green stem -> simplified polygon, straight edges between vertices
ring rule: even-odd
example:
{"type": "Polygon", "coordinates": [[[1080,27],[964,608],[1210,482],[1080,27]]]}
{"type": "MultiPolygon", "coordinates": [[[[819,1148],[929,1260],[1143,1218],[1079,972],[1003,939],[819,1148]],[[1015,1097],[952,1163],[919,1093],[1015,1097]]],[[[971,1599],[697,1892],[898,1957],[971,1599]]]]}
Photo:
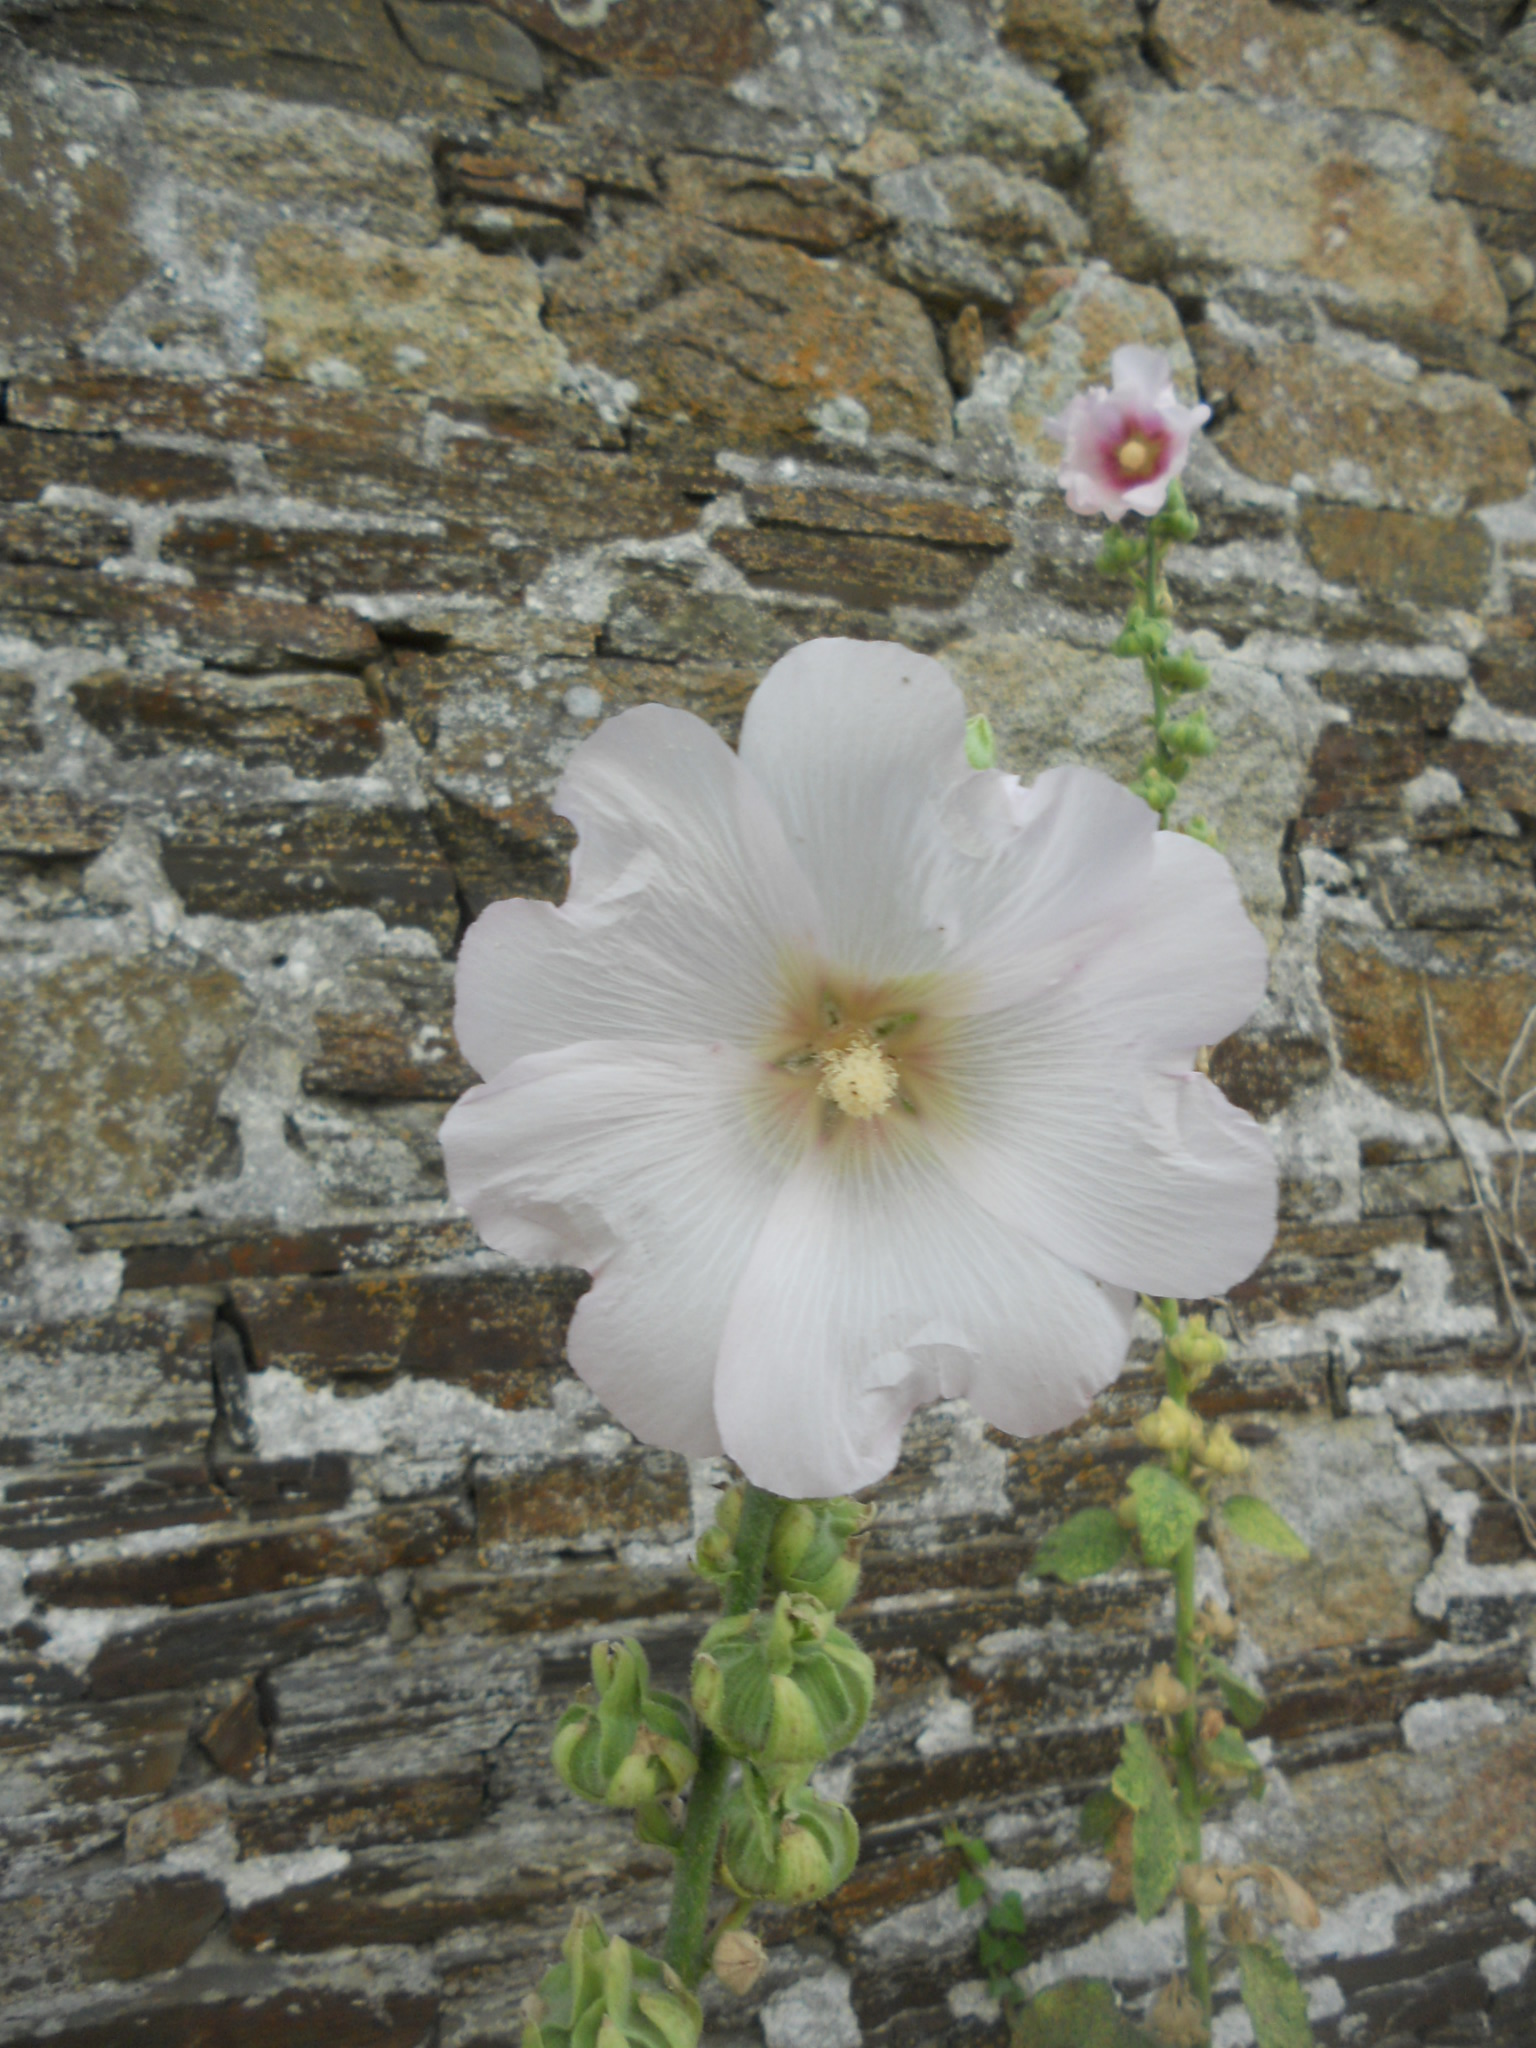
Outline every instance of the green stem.
{"type": "MultiPolygon", "coordinates": [[[[732,1759],[707,1730],[701,1732],[700,1761],[689,1796],[686,1822],[678,1850],[672,1902],[663,1957],[689,1987],[697,1984],[706,1966],[709,1910],[718,1845],[731,1779],[732,1759]]],[[[735,1545],[736,1565],[727,1589],[725,1611],[727,1617],[752,1612],[760,1601],[768,1547],[782,1499],[748,1483],[735,1545]]]]}
{"type": "MultiPolygon", "coordinates": [[[[1194,1646],[1196,1554],[1195,1536],[1192,1531],[1174,1558],[1172,1566],[1176,1612],[1176,1675],[1188,1694],[1190,1703],[1177,1718],[1174,1749],[1179,1805],[1191,1828],[1195,1862],[1204,1860],[1200,1839],[1201,1813],[1196,1767],[1198,1732],[1195,1699],[1199,1676],[1194,1646]]],[[[1200,1908],[1187,1902],[1184,1913],[1189,1983],[1209,2028],[1212,2008],[1208,1938],[1200,1908]]],[[[1183,1406],[1188,1406],[1186,1378],[1176,1360],[1163,1352],[1169,1395],[1183,1406]]]]}

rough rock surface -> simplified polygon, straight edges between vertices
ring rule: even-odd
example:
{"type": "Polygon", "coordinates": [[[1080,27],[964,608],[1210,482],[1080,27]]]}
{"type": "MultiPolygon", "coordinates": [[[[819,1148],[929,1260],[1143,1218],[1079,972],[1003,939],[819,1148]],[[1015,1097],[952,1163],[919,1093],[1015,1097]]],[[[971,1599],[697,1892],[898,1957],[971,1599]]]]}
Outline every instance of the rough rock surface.
{"type": "MultiPolygon", "coordinates": [[[[687,1558],[718,1473],[633,1443],[571,1378],[562,1346],[584,1276],[495,1259],[446,1201],[435,1127],[471,1074],[452,1039],[452,957],[466,920],[499,895],[561,896],[572,836],[549,802],[570,749],[607,714],[648,699],[691,709],[733,740],[754,681],[812,634],[902,638],[945,659],[1023,776],[1070,758],[1133,773],[1145,740],[1139,675],[1109,653],[1120,601],[1092,566],[1099,536],[1063,509],[1045,422],[1129,340],[1156,344],[1215,417],[1187,477],[1202,536],[1174,557],[1175,632],[1209,664],[1218,753],[1190,779],[1274,954],[1264,1010],[1209,1057],[1214,1078],[1271,1129],[1284,1175],[1275,1250],[1223,1309],[1240,1341],[1202,1398],[1255,1453],[1254,1479],[1313,1539],[1313,1562],[1289,1569],[1223,1538],[1201,1570],[1233,1602],[1240,1668],[1264,1675],[1269,1795],[1228,1822],[1232,1855],[1280,1861],[1319,1898],[1323,1925],[1294,1943],[1321,2048],[1527,2048],[1536,2034],[1531,1400],[1511,1367],[1512,1309],[1533,1314],[1530,1205],[1501,1114],[1536,1084],[1536,564],[1536,43],[1496,0],[1305,6],[1272,0],[302,0],[0,0],[0,1039],[9,1055],[0,1158],[0,2048],[504,2048],[578,1901],[651,1942],[666,1904],[660,1858],[557,1790],[547,1740],[598,1636],[633,1631],[673,1687],[713,1602],[687,1558]]],[[[1128,1569],[1071,1589],[1029,1575],[1038,1541],[1065,1512],[1117,1498],[1151,1389],[1149,1324],[1122,1381],[1060,1437],[1018,1444],[947,1408],[921,1417],[888,1484],[853,1627],[877,1659],[880,1705],[847,1766],[862,1866],[825,1908],[761,1917],[770,1970],[745,2002],[707,1992],[719,2048],[979,2048],[1005,2040],[941,1833],[951,1818],[987,1837],[1027,1904],[1028,1983],[1098,1971],[1142,2014],[1168,1973],[1173,1922],[1139,1931],[1074,1825],[1169,1624],[1161,1581],[1128,1569]]]]}

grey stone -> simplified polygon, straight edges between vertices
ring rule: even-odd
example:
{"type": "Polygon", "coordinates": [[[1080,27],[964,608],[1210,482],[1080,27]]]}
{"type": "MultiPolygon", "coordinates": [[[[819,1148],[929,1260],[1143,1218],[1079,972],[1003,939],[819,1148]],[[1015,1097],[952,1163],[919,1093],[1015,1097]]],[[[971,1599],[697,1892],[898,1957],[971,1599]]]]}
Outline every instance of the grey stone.
{"type": "Polygon", "coordinates": [[[456,0],[387,0],[389,12],[411,52],[425,65],[481,79],[517,100],[538,95],[543,85],[543,68],[537,47],[523,31],[489,6],[456,4],[456,0]]]}

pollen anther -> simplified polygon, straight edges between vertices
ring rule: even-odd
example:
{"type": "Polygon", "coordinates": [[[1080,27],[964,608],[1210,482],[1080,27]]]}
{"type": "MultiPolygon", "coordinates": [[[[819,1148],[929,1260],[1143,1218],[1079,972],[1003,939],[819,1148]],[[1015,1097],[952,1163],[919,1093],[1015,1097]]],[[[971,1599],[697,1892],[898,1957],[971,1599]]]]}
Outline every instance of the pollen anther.
{"type": "Polygon", "coordinates": [[[1115,458],[1122,473],[1128,475],[1140,475],[1148,473],[1155,468],[1158,457],[1158,449],[1154,444],[1138,434],[1132,434],[1118,448],[1115,458]]]}
{"type": "Polygon", "coordinates": [[[896,1065],[868,1033],[861,1032],[842,1046],[824,1051],[817,1057],[822,1073],[817,1092],[849,1117],[861,1120],[884,1114],[898,1093],[899,1079],[896,1065]]]}

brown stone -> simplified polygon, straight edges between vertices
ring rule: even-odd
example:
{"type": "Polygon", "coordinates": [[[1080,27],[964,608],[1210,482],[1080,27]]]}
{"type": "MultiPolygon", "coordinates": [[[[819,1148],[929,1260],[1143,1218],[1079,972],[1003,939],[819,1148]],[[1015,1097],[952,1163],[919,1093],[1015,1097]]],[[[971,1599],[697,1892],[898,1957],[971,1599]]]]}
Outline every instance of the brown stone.
{"type": "Polygon", "coordinates": [[[378,1958],[370,1956],[366,1968],[332,1958],[309,1980],[262,1958],[243,1970],[225,1965],[190,1969],[128,2004],[120,1992],[98,2003],[72,2000],[66,2017],[55,1998],[41,2011],[13,2005],[7,2048],[213,2048],[269,2048],[275,2038],[285,2048],[418,2048],[436,2027],[438,1999],[393,1971],[382,1979],[378,1958]]]}
{"type": "MultiPolygon", "coordinates": [[[[12,423],[54,435],[132,436],[176,434],[255,444],[268,451],[289,448],[352,455],[411,440],[420,430],[427,402],[395,394],[324,391],[261,378],[200,381],[128,374],[82,364],[16,380],[7,392],[7,418],[12,423]]],[[[175,486],[187,460],[216,461],[155,449],[152,456],[167,482],[175,486]]],[[[152,455],[130,442],[113,443],[117,460],[147,467],[152,455]]],[[[175,488],[173,496],[220,494],[175,488]]]]}
{"type": "Polygon", "coordinates": [[[1302,507],[1301,534],[1309,556],[1319,573],[1329,580],[1354,584],[1368,595],[1402,603],[1476,610],[1487,587],[1494,555],[1486,528],[1473,519],[1436,518],[1399,511],[1377,511],[1364,507],[1336,507],[1310,503],[1302,507]]]}
{"type": "Polygon", "coordinates": [[[399,1374],[463,1385],[504,1409],[549,1405],[552,1380],[561,1368],[565,1328],[576,1300],[585,1289],[585,1277],[560,1270],[529,1269],[477,1275],[391,1274],[242,1282],[232,1290],[237,1309],[249,1332],[256,1366],[278,1365],[314,1383],[360,1386],[386,1383],[399,1374]]]}
{"type": "Polygon", "coordinates": [[[1316,106],[1388,115],[1459,137],[1477,116],[1477,97],[1455,66],[1435,49],[1332,14],[1306,14],[1262,0],[1162,0],[1152,27],[1152,45],[1167,75],[1180,87],[1210,85],[1257,97],[1304,100],[1316,106]]]}
{"type": "Polygon", "coordinates": [[[66,790],[39,788],[11,788],[0,790],[0,853],[38,860],[78,860],[98,854],[111,840],[120,817],[109,805],[90,802],[66,790]]]}
{"type": "Polygon", "coordinates": [[[1298,1030],[1259,1032],[1249,1028],[1227,1038],[1211,1051],[1209,1075],[1235,1105],[1264,1121],[1286,1107],[1297,1093],[1326,1079],[1331,1069],[1327,1045],[1317,1036],[1298,1030]]]}
{"type": "Polygon", "coordinates": [[[457,1050],[453,1033],[453,977],[447,965],[428,961],[383,959],[361,965],[345,984],[346,1007],[320,1010],[314,1018],[320,1053],[303,1069],[302,1084],[307,1092],[409,1099],[454,1100],[479,1078],[457,1050]]]}
{"type": "Polygon", "coordinates": [[[0,756],[24,756],[41,751],[42,741],[38,728],[30,716],[35,696],[35,685],[25,676],[0,670],[0,756]]]}
{"type": "Polygon", "coordinates": [[[89,333],[119,299],[154,268],[152,258],[132,232],[133,192],[110,147],[80,147],[68,124],[42,97],[11,90],[0,99],[0,362],[9,368],[89,333]]]}
{"type": "Polygon", "coordinates": [[[222,513],[179,515],[162,541],[162,559],[193,572],[199,583],[261,590],[284,589],[315,603],[335,595],[392,593],[414,590],[441,593],[513,594],[522,590],[547,567],[548,553],[458,522],[432,522],[437,531],[393,530],[379,522],[348,528],[325,522],[284,521],[275,525],[222,513]]]}
{"type": "Polygon", "coordinates": [[[168,1852],[200,1838],[224,1822],[228,1808],[220,1790],[197,1792],[140,1809],[130,1816],[124,1842],[124,1862],[131,1864],[158,1860],[168,1852]]]}
{"type": "Polygon", "coordinates": [[[458,916],[452,874],[419,811],[288,805],[233,815],[223,806],[193,808],[179,815],[162,838],[162,857],[168,880],[192,915],[211,914],[246,920],[342,909],[368,909],[389,925],[413,925],[428,931],[446,951],[455,936],[458,916]]]}
{"type": "Polygon", "coordinates": [[[515,26],[485,6],[450,0],[390,0],[389,13],[407,47],[422,64],[432,69],[484,81],[501,97],[517,100],[538,95],[544,76],[537,46],[515,26]]]}
{"type": "Polygon", "coordinates": [[[1221,279],[1237,270],[1299,275],[1336,289],[1341,297],[1499,336],[1508,311],[1490,261],[1461,209],[1419,197],[1411,188],[1342,150],[1323,117],[1297,108],[1271,109],[1204,87],[1193,94],[1107,93],[1100,108],[1103,138],[1089,178],[1097,245],[1118,269],[1135,278],[1221,279]]]}
{"type": "Polygon", "coordinates": [[[85,955],[38,977],[0,1003],[0,1037],[10,1048],[11,1087],[0,1110],[0,1210],[62,1218],[113,1215],[150,1208],[229,1165],[229,1132],[219,1119],[219,1093],[243,1046],[251,1006],[236,979],[222,968],[171,952],[138,958],[85,955]]]}
{"type": "Polygon", "coordinates": [[[1231,462],[1262,481],[1287,487],[1304,477],[1315,493],[1446,516],[1523,494],[1531,471],[1529,435],[1501,397],[1482,382],[1429,374],[1405,383],[1354,360],[1305,344],[1276,343],[1261,350],[1235,345],[1206,325],[1191,334],[1206,399],[1225,408],[1213,438],[1231,462]]]}
{"type": "Polygon", "coordinates": [[[932,328],[916,299],[853,270],[815,262],[797,250],[729,235],[709,227],[662,221],[633,223],[623,236],[610,235],[560,280],[551,298],[550,325],[577,357],[588,357],[639,385],[638,410],[668,425],[679,415],[710,437],[740,446],[791,446],[812,438],[811,411],[824,400],[849,396],[863,405],[875,433],[904,432],[928,441],[949,439],[950,395],[932,328]]]}
{"type": "Polygon", "coordinates": [[[1473,674],[1484,697],[1498,708],[1529,717],[1536,717],[1536,602],[1536,588],[1524,581],[1514,585],[1515,616],[1489,620],[1484,643],[1473,658],[1473,674]]]}
{"type": "Polygon", "coordinates": [[[107,1637],[90,1664],[87,1684],[94,1699],[106,1700],[240,1679],[296,1659],[362,1642],[387,1628],[387,1611],[377,1586],[364,1578],[292,1592],[262,1595],[179,1613],[107,1637]]]}
{"type": "Polygon", "coordinates": [[[844,182],[810,171],[768,169],[752,163],[700,156],[669,156],[664,165],[665,202],[670,210],[739,233],[789,242],[816,256],[832,255],[875,232],[884,223],[884,215],[844,182]]]}
{"type": "Polygon", "coordinates": [[[962,604],[989,558],[973,551],[940,550],[901,540],[831,534],[821,535],[813,551],[807,551],[804,533],[773,528],[747,530],[726,528],[713,535],[713,547],[742,570],[751,584],[787,591],[805,591],[829,596],[845,604],[873,609],[901,605],[941,609],[962,604]]]}
{"type": "Polygon", "coordinates": [[[505,12],[539,37],[580,58],[625,73],[658,78],[689,77],[725,84],[764,59],[771,49],[754,0],[630,0],[619,6],[574,10],[553,0],[500,0],[505,12]]]}
{"type": "Polygon", "coordinates": [[[223,1521],[232,1511],[228,1495],[214,1484],[202,1459],[137,1466],[87,1466],[18,1474],[0,1486],[0,1541],[18,1550],[172,1526],[223,1521]]]}
{"type": "Polygon", "coordinates": [[[1073,78],[1093,74],[1123,62],[1139,47],[1145,22],[1134,0],[1004,0],[998,27],[1000,41],[1028,64],[1073,78]]]}
{"type": "Polygon", "coordinates": [[[1513,964],[1503,965],[1496,953],[1485,963],[1454,939],[1437,941],[1421,969],[1371,936],[1337,929],[1323,940],[1319,954],[1322,989],[1335,1023],[1345,1067],[1395,1099],[1434,1108],[1434,1086],[1421,990],[1433,1003],[1450,1104],[1457,1110],[1484,1115],[1488,1101],[1467,1068],[1492,1076],[1500,1069],[1536,996],[1536,973],[1513,964]]]}
{"type": "Polygon", "coordinates": [[[271,1855],[328,1847],[356,1849],[395,1843],[420,1843],[466,1835],[485,1817],[485,1769],[476,1757],[438,1771],[394,1774],[279,1791],[267,1787],[230,1801],[230,1817],[242,1855],[271,1855]]]}
{"type": "Polygon", "coordinates": [[[1281,1223],[1273,1248],[1257,1271],[1235,1285],[1229,1295],[1243,1315],[1257,1324],[1308,1319],[1326,1309],[1355,1309],[1390,1292],[1399,1282],[1396,1268],[1382,1257],[1401,1244],[1423,1242],[1422,1224],[1378,1219],[1355,1223],[1281,1223]]]}
{"type": "Polygon", "coordinates": [[[274,228],[254,253],[265,331],[265,368],[271,374],[352,388],[364,386],[487,400],[516,400],[551,393],[565,353],[539,323],[542,290],[536,268],[522,257],[488,258],[456,241],[415,250],[360,232],[342,234],[295,225],[274,228]]]}
{"type": "Polygon", "coordinates": [[[221,1772],[236,1779],[249,1779],[266,1758],[267,1736],[255,1687],[245,1684],[236,1691],[233,1698],[216,1712],[198,1733],[198,1744],[221,1772]]]}
{"type": "Polygon", "coordinates": [[[722,486],[716,477],[673,465],[578,450],[545,451],[520,447],[513,442],[467,437],[454,440],[445,452],[438,485],[447,504],[482,517],[514,520],[520,538],[572,547],[620,533],[639,539],[659,538],[694,526],[704,499],[722,486]]]}
{"type": "Polygon", "coordinates": [[[613,1462],[595,1466],[587,1461],[566,1460],[534,1471],[476,1471],[474,1490],[477,1541],[483,1546],[535,1539],[593,1547],[641,1538],[650,1542],[684,1541],[689,1531],[690,1499],[686,1464],[673,1454],[639,1448],[613,1462]]]}
{"type": "Polygon", "coordinates": [[[87,1982],[130,1980],[177,1967],[188,1959],[226,1910],[222,1888],[206,1875],[187,1873],[168,1875],[121,1872],[98,1874],[84,1883],[0,1901],[0,1956],[4,1957],[2,1982],[11,1995],[76,1977],[87,1982]]]}
{"type": "Polygon", "coordinates": [[[132,546],[132,528],[124,515],[91,508],[34,504],[11,512],[0,527],[0,550],[11,561],[50,563],[73,568],[97,568],[110,558],[126,554],[132,546]]]}
{"type": "Polygon", "coordinates": [[[133,584],[122,578],[36,566],[0,567],[0,618],[15,620],[22,630],[52,640],[124,650],[164,661],[168,643],[187,657],[237,669],[278,670],[296,662],[345,668],[360,667],[380,653],[380,641],[370,626],[337,608],[245,597],[221,592],[133,584]]]}
{"type": "Polygon", "coordinates": [[[282,764],[304,777],[365,773],[376,763],[383,744],[383,716],[360,682],[352,677],[274,675],[247,679],[196,672],[142,676],[107,669],[73,685],[71,695],[82,717],[112,740],[116,751],[127,757],[152,757],[187,746],[229,755],[248,768],[282,764]]]}

